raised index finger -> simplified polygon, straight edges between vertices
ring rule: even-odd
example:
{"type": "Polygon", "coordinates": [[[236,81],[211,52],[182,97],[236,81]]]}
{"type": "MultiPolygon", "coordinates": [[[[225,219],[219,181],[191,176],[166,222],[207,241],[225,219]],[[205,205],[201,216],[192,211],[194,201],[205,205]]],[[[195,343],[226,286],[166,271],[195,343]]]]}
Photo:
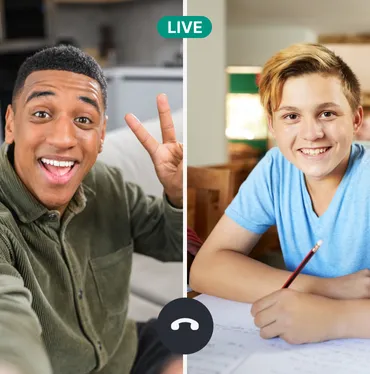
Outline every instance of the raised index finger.
{"type": "Polygon", "coordinates": [[[163,143],[172,143],[176,142],[176,137],[175,130],[169,105],[167,95],[163,94],[159,94],[157,98],[157,105],[161,128],[163,143]]]}
{"type": "Polygon", "coordinates": [[[159,145],[157,141],[145,128],[137,118],[137,117],[132,114],[128,114],[124,117],[126,122],[137,138],[148,152],[150,156],[153,156],[157,149],[159,145]]]}

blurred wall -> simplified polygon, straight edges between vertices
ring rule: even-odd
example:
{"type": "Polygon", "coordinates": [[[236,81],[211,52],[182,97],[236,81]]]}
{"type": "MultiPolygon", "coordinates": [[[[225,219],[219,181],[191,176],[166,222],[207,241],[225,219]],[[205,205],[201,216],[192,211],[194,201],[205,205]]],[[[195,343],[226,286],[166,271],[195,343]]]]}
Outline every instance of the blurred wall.
{"type": "Polygon", "coordinates": [[[92,4],[61,4],[57,6],[54,34],[60,38],[72,38],[76,40],[81,48],[97,48],[99,40],[99,24],[109,24],[114,27],[118,49],[117,54],[119,64],[138,66],[162,66],[164,62],[172,60],[174,55],[180,51],[182,43],[180,39],[165,39],[159,36],[156,28],[158,20],[165,15],[182,15],[183,9],[182,0],[133,0],[132,2],[100,5],[92,4]]]}
{"type": "Polygon", "coordinates": [[[205,15],[211,20],[213,26],[211,34],[206,39],[189,39],[187,43],[187,139],[187,155],[188,165],[198,166],[203,165],[223,163],[227,162],[227,145],[225,135],[225,112],[226,78],[225,72],[226,64],[226,0],[187,0],[187,15],[205,15]]]}
{"type": "Polygon", "coordinates": [[[370,92],[370,71],[369,67],[370,55],[370,45],[366,44],[327,44],[326,46],[332,50],[342,58],[351,68],[357,76],[361,84],[362,91],[370,92]]]}
{"type": "Polygon", "coordinates": [[[70,38],[76,40],[80,47],[85,48],[94,48],[98,46],[99,31],[98,26],[109,21],[108,7],[106,5],[78,4],[57,4],[54,16],[53,33],[57,38],[70,38]]]}
{"type": "Polygon", "coordinates": [[[125,4],[120,4],[120,10],[111,12],[111,16],[116,27],[118,37],[118,41],[121,47],[118,53],[119,60],[132,65],[139,61],[143,64],[150,65],[150,64],[159,65],[166,61],[171,60],[174,54],[180,50],[182,44],[181,39],[165,39],[160,36],[157,31],[157,26],[158,20],[164,16],[179,15],[183,15],[183,7],[182,0],[161,0],[139,1],[135,1],[125,4]],[[135,43],[130,42],[135,39],[135,43]]]}
{"type": "Polygon", "coordinates": [[[274,54],[281,49],[298,42],[317,42],[317,36],[314,32],[306,28],[280,25],[281,26],[261,25],[254,25],[234,26],[231,22],[227,29],[227,62],[229,66],[261,66],[274,54]]]}

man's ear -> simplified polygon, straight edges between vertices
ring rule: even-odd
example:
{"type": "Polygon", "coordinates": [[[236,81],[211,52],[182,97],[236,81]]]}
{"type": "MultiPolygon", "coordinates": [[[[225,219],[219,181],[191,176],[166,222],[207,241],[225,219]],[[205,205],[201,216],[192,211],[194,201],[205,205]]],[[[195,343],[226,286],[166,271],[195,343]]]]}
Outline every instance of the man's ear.
{"type": "Polygon", "coordinates": [[[354,119],[353,124],[354,134],[356,134],[362,126],[364,117],[363,107],[361,106],[359,106],[359,107],[355,113],[354,114],[354,119]]]}
{"type": "Polygon", "coordinates": [[[14,119],[15,115],[12,105],[8,105],[5,117],[5,141],[7,144],[11,144],[14,142],[15,138],[14,134],[15,130],[15,123],[14,119]]]}
{"type": "Polygon", "coordinates": [[[106,114],[105,116],[102,129],[100,141],[101,142],[99,150],[99,154],[100,153],[103,151],[103,147],[106,133],[106,129],[108,118],[108,117],[106,114]]]}
{"type": "Polygon", "coordinates": [[[272,136],[275,138],[275,132],[273,126],[272,116],[268,115],[267,114],[268,128],[272,136]]]}

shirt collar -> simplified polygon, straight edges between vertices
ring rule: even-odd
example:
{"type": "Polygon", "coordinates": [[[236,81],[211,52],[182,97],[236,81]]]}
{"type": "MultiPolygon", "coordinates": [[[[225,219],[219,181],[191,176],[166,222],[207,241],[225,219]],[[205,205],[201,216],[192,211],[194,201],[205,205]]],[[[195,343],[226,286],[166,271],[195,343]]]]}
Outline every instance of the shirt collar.
{"type": "MultiPolygon", "coordinates": [[[[16,214],[21,222],[29,223],[38,219],[45,214],[50,212],[44,205],[35,198],[23,183],[17,174],[10,161],[7,153],[12,151],[6,143],[4,143],[0,148],[0,200],[5,206],[16,214]]],[[[85,208],[88,196],[95,195],[94,191],[86,185],[82,183],[79,187],[69,204],[68,208],[77,214],[85,208]]]]}

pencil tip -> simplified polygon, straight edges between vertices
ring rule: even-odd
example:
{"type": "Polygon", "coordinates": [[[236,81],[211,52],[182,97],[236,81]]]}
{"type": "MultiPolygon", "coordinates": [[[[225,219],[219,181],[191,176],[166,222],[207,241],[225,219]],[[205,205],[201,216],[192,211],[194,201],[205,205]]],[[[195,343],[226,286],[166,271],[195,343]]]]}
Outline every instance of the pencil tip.
{"type": "Polygon", "coordinates": [[[324,241],[320,240],[317,242],[317,246],[321,246],[323,242],[324,241]]]}

